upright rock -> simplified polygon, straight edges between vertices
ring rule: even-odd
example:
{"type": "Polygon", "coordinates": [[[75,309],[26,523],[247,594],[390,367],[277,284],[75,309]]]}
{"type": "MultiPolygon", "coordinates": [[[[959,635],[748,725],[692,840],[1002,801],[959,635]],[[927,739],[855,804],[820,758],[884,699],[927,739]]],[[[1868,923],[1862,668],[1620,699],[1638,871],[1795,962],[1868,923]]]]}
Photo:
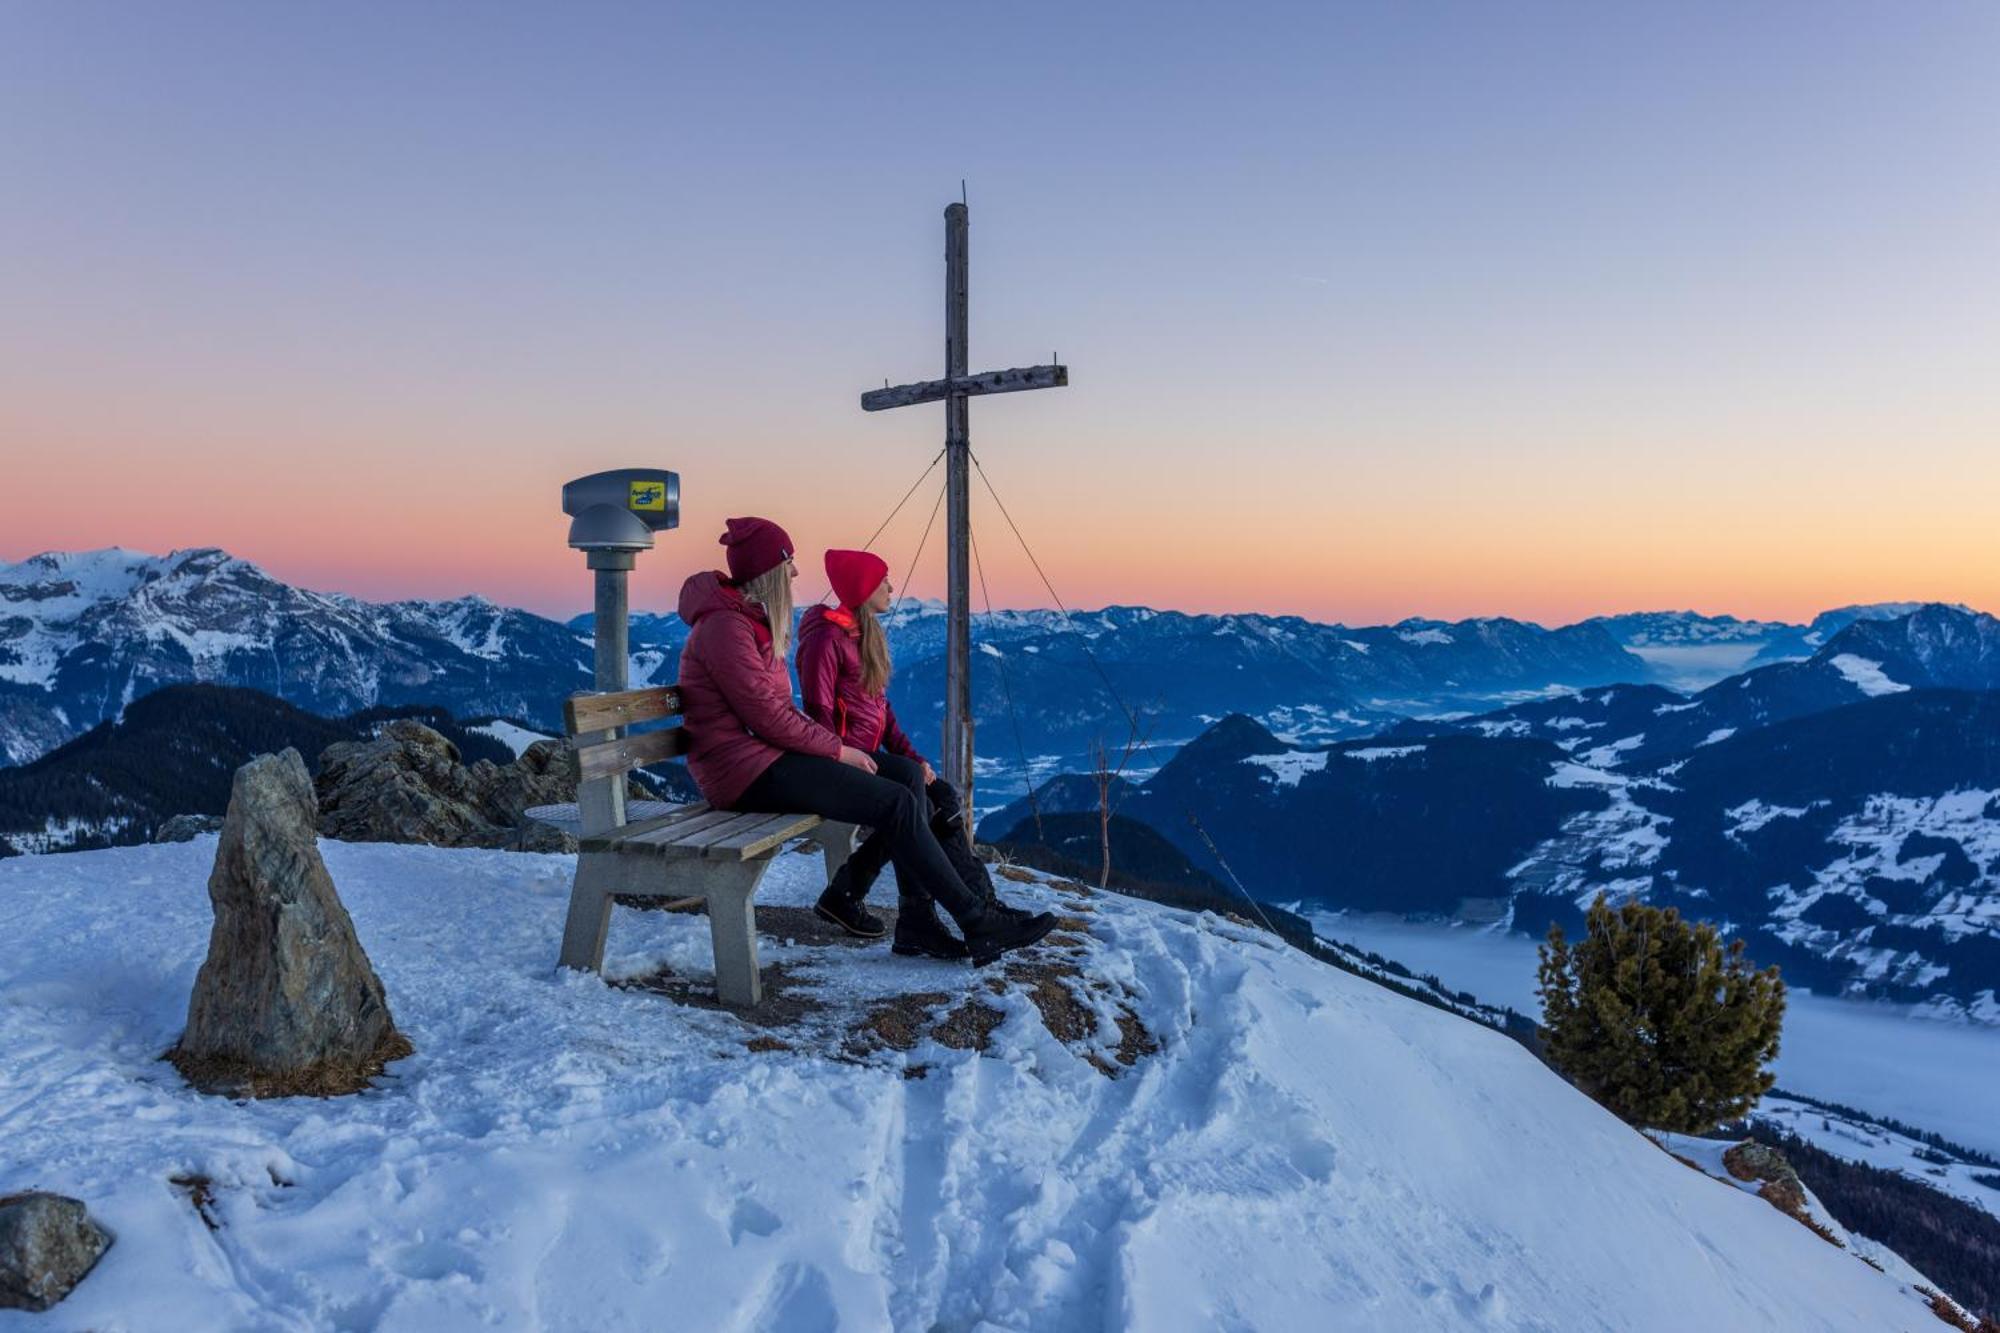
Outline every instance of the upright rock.
{"type": "Polygon", "coordinates": [[[62,1300],[85,1277],[112,1243],[112,1237],[90,1217],[79,1200],[37,1191],[0,1197],[0,1307],[43,1312],[62,1300]]]}
{"type": "Polygon", "coordinates": [[[394,1028],[382,985],[366,957],[317,848],[315,792],[300,755],[291,750],[259,757],[237,771],[208,889],[216,914],[208,956],[195,982],[185,1036],[170,1057],[190,1082],[207,1091],[241,1095],[332,1095],[361,1089],[390,1060],[409,1054],[409,1044],[394,1028]]]}

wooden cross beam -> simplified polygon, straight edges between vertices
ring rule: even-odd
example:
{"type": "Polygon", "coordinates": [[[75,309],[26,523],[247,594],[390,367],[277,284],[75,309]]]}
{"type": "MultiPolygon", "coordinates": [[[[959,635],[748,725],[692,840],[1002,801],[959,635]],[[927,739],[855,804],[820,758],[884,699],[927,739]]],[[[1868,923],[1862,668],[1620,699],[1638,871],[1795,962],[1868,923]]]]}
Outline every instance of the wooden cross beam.
{"type": "Polygon", "coordinates": [[[1058,364],[1048,364],[889,387],[864,392],[861,396],[862,410],[873,411],[942,400],[953,394],[974,396],[1068,386],[1068,367],[1058,364]]]}
{"type": "MultiPolygon", "coordinates": [[[[969,397],[1068,386],[1066,366],[1051,364],[974,374],[968,372],[968,208],[960,201],[945,209],[947,278],[946,291],[946,370],[945,378],[867,391],[861,395],[861,407],[868,412],[942,400],[947,406],[947,685],[943,724],[942,776],[960,791],[966,811],[972,811],[973,754],[970,681],[969,436],[969,397]]],[[[970,837],[972,820],[967,819],[965,833],[970,837]]]]}

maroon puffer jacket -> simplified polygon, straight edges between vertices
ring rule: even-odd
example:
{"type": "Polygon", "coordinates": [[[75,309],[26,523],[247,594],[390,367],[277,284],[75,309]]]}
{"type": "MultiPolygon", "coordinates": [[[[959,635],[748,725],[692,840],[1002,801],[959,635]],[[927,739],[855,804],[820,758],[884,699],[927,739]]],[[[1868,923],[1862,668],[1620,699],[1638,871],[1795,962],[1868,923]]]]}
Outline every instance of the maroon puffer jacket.
{"type": "Polygon", "coordinates": [[[866,752],[881,749],[921,762],[925,762],[898,724],[886,696],[864,693],[858,643],[859,631],[851,612],[815,606],[805,614],[799,627],[796,657],[801,693],[807,715],[830,729],[846,743],[866,752]]]}
{"type": "Polygon", "coordinates": [[[683,724],[690,737],[689,770],[704,797],[715,807],[729,809],[767,768],[787,750],[838,759],[842,742],[833,732],[802,715],[793,704],[790,677],[784,662],[773,655],[769,624],[762,607],[748,602],[714,570],[689,577],[680,592],[678,615],[691,627],[679,666],[683,724]]]}

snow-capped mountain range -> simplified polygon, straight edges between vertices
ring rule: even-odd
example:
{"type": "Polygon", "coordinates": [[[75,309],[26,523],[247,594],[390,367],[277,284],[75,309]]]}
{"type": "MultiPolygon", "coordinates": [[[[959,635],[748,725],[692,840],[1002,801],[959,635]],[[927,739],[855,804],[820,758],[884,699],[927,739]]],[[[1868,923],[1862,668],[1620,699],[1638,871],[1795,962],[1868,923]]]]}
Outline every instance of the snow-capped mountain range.
{"type": "MultiPolygon", "coordinates": [[[[1454,721],[1405,721],[1370,739],[1306,748],[1238,715],[1191,742],[1118,805],[1118,813],[1150,824],[1200,868],[1224,876],[1224,862],[1259,896],[1347,909],[1498,922],[1538,935],[1554,920],[1574,929],[1595,894],[1638,895],[1742,934],[1759,962],[1779,962],[1797,984],[1924,1005],[1936,1012],[2000,1023],[2000,619],[1933,604],[1892,620],[1853,619],[1808,660],[1752,670],[1687,697],[1653,685],[1603,687],[1454,721]]],[[[1090,786],[1051,781],[1040,790],[1043,813],[1095,802],[1090,786]]],[[[1032,812],[1019,800],[981,822],[982,837],[1004,841],[1032,812]]]]}
{"type": "Polygon", "coordinates": [[[331,717],[382,704],[436,704],[462,715],[485,714],[551,721],[562,697],[591,683],[590,643],[554,621],[471,597],[445,602],[370,603],[347,595],[301,591],[218,549],[191,549],[160,557],[112,549],[76,554],[50,553],[0,568],[0,757],[20,764],[117,715],[134,698],[171,683],[204,682],[252,687],[331,717]]]}
{"type": "MultiPolygon", "coordinates": [[[[161,557],[112,549],[85,553],[47,553],[0,569],[0,758],[20,764],[118,714],[132,699],[168,683],[203,682],[249,686],[326,716],[384,704],[422,703],[465,715],[504,715],[553,726],[562,697],[591,683],[590,617],[561,623],[476,598],[379,604],[340,594],[299,590],[218,549],[192,549],[161,557]]],[[[1037,752],[1081,746],[1120,715],[1098,672],[1151,721],[1157,739],[1189,736],[1217,711],[1246,711],[1280,720],[1297,734],[1331,736],[1363,733],[1408,712],[1492,704],[1546,690],[1645,677],[1646,667],[1597,626],[1550,629],[1507,619],[1354,628],[1262,615],[1196,616],[1115,606],[1096,612],[1004,611],[976,616],[976,719],[989,727],[1020,723],[1020,743],[1037,752]]],[[[934,745],[942,696],[944,614],[940,604],[910,601],[893,616],[905,719],[922,744],[934,745]]],[[[686,628],[676,616],[639,613],[631,625],[634,684],[672,680],[686,628]]]]}
{"type": "MultiPolygon", "coordinates": [[[[1799,627],[1680,612],[1609,617],[1553,629],[1504,618],[1355,627],[1261,614],[1204,615],[1114,605],[1097,611],[1006,610],[975,615],[974,712],[985,754],[1015,762],[1079,751],[1100,734],[1122,740],[1121,699],[1142,715],[1154,742],[1170,747],[1224,714],[1241,711],[1299,744],[1371,734],[1401,717],[1471,711],[1601,684],[1719,677],[1715,663],[1660,658],[1679,652],[1809,656],[1804,640],[1893,608],[1848,608],[1799,627]]],[[[0,762],[22,763],[118,714],[129,700],[168,683],[205,682],[253,687],[329,717],[379,705],[434,704],[460,716],[505,715],[553,728],[561,698],[591,684],[590,616],[563,623],[477,598],[383,603],[295,588],[216,548],[190,549],[160,557],[117,549],[45,554],[0,568],[0,762]]],[[[941,712],[945,618],[941,603],[907,600],[890,617],[900,674],[892,692],[919,745],[935,747],[941,712]]],[[[672,680],[686,628],[676,616],[639,612],[631,621],[634,684],[672,680]]]]}
{"type": "MultiPolygon", "coordinates": [[[[1649,677],[1649,668],[1600,627],[1584,624],[1552,629],[1504,617],[1448,622],[1412,619],[1388,626],[1352,627],[1263,614],[1198,615],[1143,607],[1114,606],[1088,612],[1002,611],[974,615],[974,711],[976,734],[991,738],[983,748],[1017,763],[1036,755],[1081,752],[1097,735],[1121,742],[1126,732],[1121,703],[1143,716],[1153,741],[1176,744],[1228,711],[1248,713],[1297,738],[1323,740],[1370,733],[1400,716],[1444,710],[1480,709],[1549,691],[1649,677]]],[[[892,695],[903,723],[921,747],[935,747],[941,726],[946,618],[941,602],[903,602],[887,619],[898,666],[892,695]]],[[[631,628],[636,668],[654,679],[670,679],[687,629],[674,616],[637,615],[631,628]]],[[[590,633],[586,615],[569,623],[579,634],[590,633]]]]}

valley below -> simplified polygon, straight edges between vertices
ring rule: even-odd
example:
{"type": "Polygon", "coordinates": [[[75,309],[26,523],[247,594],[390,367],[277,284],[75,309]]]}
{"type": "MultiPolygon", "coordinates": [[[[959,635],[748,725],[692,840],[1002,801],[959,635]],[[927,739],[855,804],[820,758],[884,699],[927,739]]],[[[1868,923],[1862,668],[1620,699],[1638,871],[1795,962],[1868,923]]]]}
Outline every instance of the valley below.
{"type": "MultiPolygon", "coordinates": [[[[1789,988],[1783,1040],[1775,1068],[1779,1088],[1917,1125],[1982,1152],[2000,1155],[2000,1120],[1992,1111],[2000,1102],[2000,1026],[1948,1020],[1926,1020],[1911,1006],[1819,995],[1795,986],[1789,988]]],[[[1383,915],[1318,911],[1302,908],[1318,935],[1396,960],[1419,975],[1434,974],[1447,989],[1470,991],[1483,1003],[1511,1007],[1532,1017],[1541,1011],[1536,994],[1537,940],[1522,934],[1451,923],[1419,923],[1383,915]]]]}

